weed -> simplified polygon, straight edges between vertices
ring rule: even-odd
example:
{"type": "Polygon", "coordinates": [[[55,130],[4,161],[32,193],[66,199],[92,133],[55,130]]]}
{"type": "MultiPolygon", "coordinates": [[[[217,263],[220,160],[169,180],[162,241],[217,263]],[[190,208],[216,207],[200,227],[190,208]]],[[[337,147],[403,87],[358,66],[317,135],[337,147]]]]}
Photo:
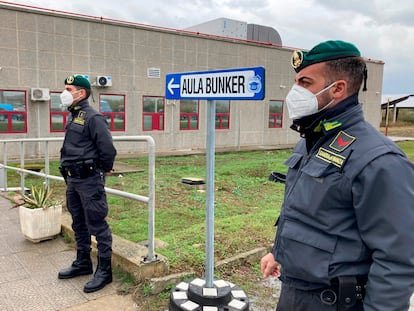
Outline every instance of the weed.
{"type": "Polygon", "coordinates": [[[127,273],[122,270],[118,268],[114,268],[113,271],[113,272],[121,284],[121,288],[119,290],[120,293],[125,294],[129,293],[131,289],[135,287],[136,281],[132,274],[127,273]]]}
{"type": "Polygon", "coordinates": [[[144,284],[142,288],[144,296],[150,296],[152,293],[152,286],[149,284],[144,284]]]}
{"type": "Polygon", "coordinates": [[[71,237],[65,232],[62,233],[64,241],[67,243],[71,243],[72,241],[71,237]]]}

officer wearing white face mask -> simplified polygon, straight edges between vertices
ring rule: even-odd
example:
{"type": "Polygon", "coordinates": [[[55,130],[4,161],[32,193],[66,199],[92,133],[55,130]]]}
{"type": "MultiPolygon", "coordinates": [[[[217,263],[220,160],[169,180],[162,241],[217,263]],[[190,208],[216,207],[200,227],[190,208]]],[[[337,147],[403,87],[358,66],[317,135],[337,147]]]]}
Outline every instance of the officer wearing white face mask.
{"type": "Polygon", "coordinates": [[[108,129],[106,119],[87,102],[91,92],[91,86],[88,80],[82,76],[70,76],[65,79],[65,89],[60,96],[62,105],[68,109],[71,114],[65,129],[65,138],[61,149],[60,170],[67,184],[66,197],[67,208],[71,214],[73,221],[72,225],[75,235],[77,254],[76,260],[67,268],[58,273],[58,279],[68,279],[93,273],[92,261],[90,256],[91,246],[91,235],[96,236],[98,253],[98,264],[93,278],[85,284],[84,292],[89,293],[99,290],[112,281],[111,259],[112,255],[112,237],[110,227],[105,219],[108,213],[108,208],[105,190],[105,175],[111,172],[116,154],[111,135],[108,129]]]}
{"type": "Polygon", "coordinates": [[[296,120],[309,115],[312,115],[326,109],[334,102],[334,98],[320,108],[319,103],[317,97],[321,94],[328,90],[336,84],[336,82],[333,82],[323,89],[315,94],[303,87],[297,84],[294,84],[286,99],[287,107],[288,107],[289,117],[296,120]]]}
{"type": "Polygon", "coordinates": [[[317,45],[309,51],[294,51],[291,63],[296,72],[295,83],[286,98],[286,104],[293,123],[291,128],[299,133],[302,138],[294,149],[292,155],[285,163],[288,167],[284,200],[277,224],[277,231],[272,251],[261,259],[261,267],[264,277],[279,276],[283,284],[276,311],[309,311],[390,310],[397,311],[408,310],[410,297],[414,289],[414,231],[410,229],[414,221],[414,166],[394,143],[365,121],[358,96],[361,85],[366,83],[367,74],[366,65],[358,50],[353,44],[342,41],[326,41],[317,45]]]}

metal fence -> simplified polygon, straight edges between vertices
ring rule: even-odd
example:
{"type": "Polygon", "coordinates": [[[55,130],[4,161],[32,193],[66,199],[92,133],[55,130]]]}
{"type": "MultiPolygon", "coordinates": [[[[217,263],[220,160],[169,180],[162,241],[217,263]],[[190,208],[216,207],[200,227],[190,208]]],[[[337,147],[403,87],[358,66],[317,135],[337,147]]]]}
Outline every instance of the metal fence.
{"type": "MultiPolygon", "coordinates": [[[[0,140],[0,142],[3,146],[3,161],[0,165],[0,190],[9,191],[13,189],[7,186],[7,170],[19,171],[20,175],[20,187],[16,188],[24,192],[25,190],[25,175],[29,174],[45,178],[45,186],[49,188],[50,180],[54,180],[64,182],[63,176],[50,175],[50,165],[49,150],[51,142],[63,142],[63,137],[58,138],[32,138],[20,139],[0,140]],[[25,163],[27,159],[25,149],[25,144],[32,143],[44,143],[44,172],[38,172],[31,170],[25,169],[25,163]],[[7,147],[11,144],[18,144],[20,149],[20,167],[16,167],[8,165],[7,147]]],[[[148,146],[148,196],[144,196],[107,187],[105,187],[106,192],[115,195],[142,202],[147,203],[148,207],[148,255],[144,262],[152,262],[157,260],[154,252],[155,244],[154,238],[155,216],[155,144],[154,139],[150,136],[121,136],[123,137],[114,136],[113,141],[134,142],[146,142],[148,146]]]]}

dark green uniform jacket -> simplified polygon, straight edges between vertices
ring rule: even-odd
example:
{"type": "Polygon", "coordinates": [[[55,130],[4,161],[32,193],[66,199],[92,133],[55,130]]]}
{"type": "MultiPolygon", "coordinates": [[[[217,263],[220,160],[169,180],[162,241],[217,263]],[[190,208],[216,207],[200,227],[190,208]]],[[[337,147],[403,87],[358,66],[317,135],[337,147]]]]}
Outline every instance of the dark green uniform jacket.
{"type": "Polygon", "coordinates": [[[310,148],[305,139],[300,140],[286,163],[289,167],[286,182],[286,189],[273,251],[275,258],[282,266],[281,280],[297,288],[304,289],[314,289],[329,286],[331,279],[343,275],[368,275],[368,279],[364,304],[364,311],[379,310],[407,311],[414,284],[414,189],[414,166],[394,143],[375,129],[364,120],[361,106],[356,94],[340,103],[348,108],[320,124],[322,134],[314,142],[310,148]]]}

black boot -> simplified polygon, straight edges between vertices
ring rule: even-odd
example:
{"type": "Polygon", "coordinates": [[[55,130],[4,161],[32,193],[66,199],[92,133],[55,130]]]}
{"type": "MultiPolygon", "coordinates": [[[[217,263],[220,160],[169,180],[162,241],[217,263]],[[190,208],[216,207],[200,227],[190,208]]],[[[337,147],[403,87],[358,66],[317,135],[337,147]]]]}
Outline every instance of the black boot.
{"type": "Polygon", "coordinates": [[[91,262],[90,252],[82,251],[77,251],[77,258],[72,264],[69,268],[61,270],[58,274],[58,278],[61,279],[67,279],[83,275],[93,274],[92,260],[91,262]]]}
{"type": "Polygon", "coordinates": [[[98,257],[98,265],[94,275],[93,279],[86,283],[84,287],[84,291],[85,293],[89,293],[97,291],[103,288],[108,284],[112,282],[112,277],[111,258],[102,258],[98,257]]]}

